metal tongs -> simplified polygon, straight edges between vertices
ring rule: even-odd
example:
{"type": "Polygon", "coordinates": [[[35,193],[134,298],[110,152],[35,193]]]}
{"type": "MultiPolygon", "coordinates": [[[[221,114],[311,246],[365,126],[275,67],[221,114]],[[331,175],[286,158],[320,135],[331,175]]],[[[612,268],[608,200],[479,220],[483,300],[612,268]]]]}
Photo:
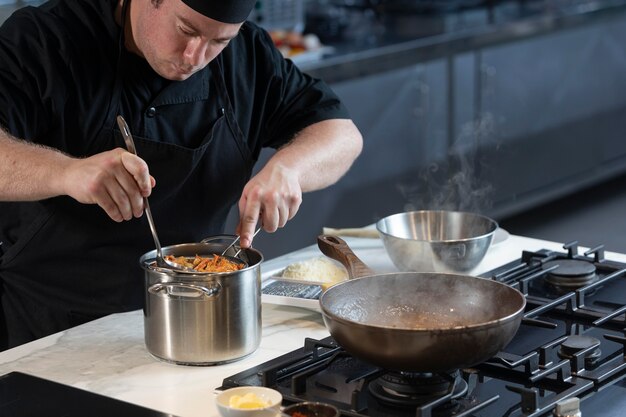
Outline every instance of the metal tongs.
{"type": "MultiPolygon", "coordinates": [[[[157,266],[181,271],[197,273],[197,271],[193,269],[177,263],[169,261],[163,257],[162,249],[156,230],[149,203],[147,197],[144,197],[144,203],[145,211],[156,248],[156,262],[157,266]]],[[[133,154],[137,155],[136,147],[128,126],[124,119],[121,115],[117,115],[117,122],[126,144],[127,149],[133,154]]]]}
{"type": "MultiPolygon", "coordinates": [[[[221,254],[221,256],[225,256],[226,252],[236,244],[240,239],[240,235],[237,235],[235,239],[225,248],[221,254]]],[[[232,257],[237,258],[240,253],[242,250],[241,246],[232,257]]],[[[259,227],[252,236],[254,237],[259,233],[262,227],[259,227]]]]}

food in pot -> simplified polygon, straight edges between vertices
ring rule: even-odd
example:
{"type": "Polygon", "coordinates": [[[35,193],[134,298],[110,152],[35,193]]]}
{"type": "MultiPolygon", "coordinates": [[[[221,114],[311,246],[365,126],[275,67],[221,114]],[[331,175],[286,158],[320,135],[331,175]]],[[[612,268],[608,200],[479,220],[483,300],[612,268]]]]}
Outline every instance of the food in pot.
{"type": "Polygon", "coordinates": [[[172,255],[166,255],[164,258],[169,261],[185,267],[191,268],[199,272],[229,272],[241,270],[244,266],[244,263],[233,262],[227,258],[214,253],[212,257],[204,257],[197,255],[193,258],[182,256],[176,257],[172,255]]]}
{"type": "Polygon", "coordinates": [[[234,395],[230,397],[229,401],[229,405],[231,408],[246,409],[252,409],[269,407],[270,403],[252,392],[250,392],[243,395],[234,395]]]}

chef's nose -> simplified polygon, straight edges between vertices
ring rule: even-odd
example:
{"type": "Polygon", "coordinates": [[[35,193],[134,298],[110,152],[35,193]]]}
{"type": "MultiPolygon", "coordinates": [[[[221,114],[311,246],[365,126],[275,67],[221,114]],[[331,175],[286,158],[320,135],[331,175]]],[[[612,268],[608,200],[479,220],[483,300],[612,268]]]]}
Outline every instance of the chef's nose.
{"type": "Polygon", "coordinates": [[[185,63],[191,66],[196,67],[204,67],[208,62],[207,56],[208,58],[209,45],[207,41],[205,41],[198,37],[194,37],[188,41],[184,52],[185,63]]]}

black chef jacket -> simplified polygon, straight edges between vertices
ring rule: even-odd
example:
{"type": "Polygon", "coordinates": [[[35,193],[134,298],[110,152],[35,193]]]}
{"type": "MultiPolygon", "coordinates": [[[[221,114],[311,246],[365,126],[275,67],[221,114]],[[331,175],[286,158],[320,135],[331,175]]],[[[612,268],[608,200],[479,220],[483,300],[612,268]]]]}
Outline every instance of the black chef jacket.
{"type": "MultiPolygon", "coordinates": [[[[146,160],[158,184],[149,198],[162,245],[199,241],[204,237],[221,233],[229,210],[236,203],[262,148],[284,145],[301,129],[320,120],[349,117],[344,107],[325,84],[300,72],[291,61],[283,59],[266,32],[251,23],[244,23],[239,34],[209,66],[184,81],[168,81],[155,74],[144,60],[123,50],[122,32],[113,19],[116,0],[53,0],[37,8],[27,7],[16,12],[0,29],[0,123],[14,136],[59,149],[80,158],[125,145],[114,120],[121,113],[129,124],[141,158],[146,160]]],[[[103,315],[142,307],[144,290],[143,275],[137,259],[155,247],[145,217],[115,224],[98,206],[80,204],[67,196],[35,202],[0,202],[0,350],[32,340],[103,315]]]]}

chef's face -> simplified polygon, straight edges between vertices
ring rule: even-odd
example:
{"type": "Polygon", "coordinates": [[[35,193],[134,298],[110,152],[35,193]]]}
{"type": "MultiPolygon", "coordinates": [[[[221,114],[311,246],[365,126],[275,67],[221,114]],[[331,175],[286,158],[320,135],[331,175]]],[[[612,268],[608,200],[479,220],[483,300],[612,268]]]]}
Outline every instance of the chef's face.
{"type": "Polygon", "coordinates": [[[203,68],[219,54],[238,33],[242,23],[234,24],[228,24],[216,21],[201,14],[192,9],[180,0],[133,0],[130,4],[130,26],[132,33],[126,33],[127,48],[145,58],[154,70],[162,77],[172,80],[184,80],[203,68]]]}

